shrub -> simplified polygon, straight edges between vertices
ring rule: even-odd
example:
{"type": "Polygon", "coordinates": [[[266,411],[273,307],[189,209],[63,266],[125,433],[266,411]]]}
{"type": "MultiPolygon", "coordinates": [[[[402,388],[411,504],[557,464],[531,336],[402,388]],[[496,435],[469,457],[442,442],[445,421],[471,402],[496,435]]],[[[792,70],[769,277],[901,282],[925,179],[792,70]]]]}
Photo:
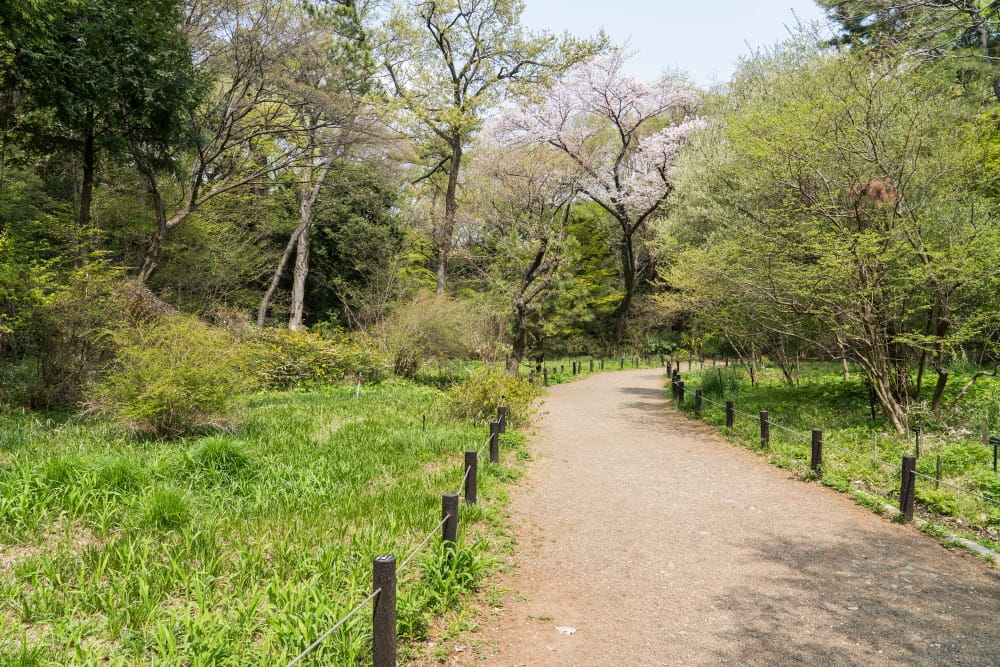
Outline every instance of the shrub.
{"type": "Polygon", "coordinates": [[[479,352],[477,344],[477,333],[481,328],[476,320],[475,314],[469,306],[444,295],[436,296],[430,293],[421,293],[411,301],[398,306],[393,314],[373,329],[372,334],[392,362],[394,374],[411,379],[425,361],[432,359],[438,360],[468,358],[479,352]]]}
{"type": "Polygon", "coordinates": [[[252,333],[245,361],[247,374],[263,387],[282,388],[303,384],[340,382],[346,377],[361,373],[366,381],[379,381],[386,376],[386,363],[372,347],[346,337],[330,339],[304,329],[296,330],[266,328],[252,333]]]}
{"type": "Polygon", "coordinates": [[[188,316],[171,316],[154,323],[136,327],[121,334],[118,356],[107,376],[93,386],[89,407],[90,411],[120,421],[133,431],[147,433],[156,437],[174,437],[207,427],[222,427],[228,424],[228,413],[236,396],[248,386],[240,370],[238,347],[228,333],[188,316]]]}
{"type": "Polygon", "coordinates": [[[508,408],[508,423],[515,426],[522,426],[529,423],[534,412],[533,401],[540,395],[539,391],[524,379],[512,377],[501,370],[493,369],[485,369],[474,374],[468,379],[454,386],[448,393],[447,398],[449,412],[455,417],[461,419],[475,418],[486,421],[495,419],[498,405],[505,404],[508,408]]]}

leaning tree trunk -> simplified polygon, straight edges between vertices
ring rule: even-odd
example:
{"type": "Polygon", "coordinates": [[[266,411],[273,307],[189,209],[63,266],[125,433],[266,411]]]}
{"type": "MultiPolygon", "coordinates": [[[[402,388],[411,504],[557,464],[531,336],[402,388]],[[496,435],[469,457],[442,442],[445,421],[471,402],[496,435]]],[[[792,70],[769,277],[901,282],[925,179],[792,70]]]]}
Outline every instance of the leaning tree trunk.
{"type": "Polygon", "coordinates": [[[293,272],[293,284],[291,298],[291,311],[288,325],[289,329],[294,330],[301,328],[303,320],[306,278],[308,274],[310,243],[310,230],[307,224],[299,236],[296,246],[296,259],[293,272]]]}
{"type": "Polygon", "coordinates": [[[457,210],[457,197],[458,181],[463,151],[460,139],[454,139],[452,143],[447,185],[445,193],[445,214],[436,235],[437,245],[436,272],[436,293],[439,295],[444,293],[446,286],[447,263],[450,256],[454,226],[457,210]]]}
{"type": "Polygon", "coordinates": [[[527,349],[527,341],[528,337],[526,317],[527,315],[527,310],[523,303],[515,303],[514,310],[514,334],[513,334],[511,351],[507,361],[507,373],[512,376],[516,376],[527,349]]]}

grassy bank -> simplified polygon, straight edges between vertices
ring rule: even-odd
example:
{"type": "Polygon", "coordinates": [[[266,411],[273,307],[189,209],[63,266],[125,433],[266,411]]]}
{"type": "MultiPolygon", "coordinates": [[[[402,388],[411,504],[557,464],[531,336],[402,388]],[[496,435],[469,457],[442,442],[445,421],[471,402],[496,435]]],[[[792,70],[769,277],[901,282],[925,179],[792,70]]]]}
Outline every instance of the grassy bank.
{"type": "MultiPolygon", "coordinates": [[[[0,416],[0,664],[106,664],[283,665],[369,593],[372,556],[387,552],[403,559],[440,518],[440,494],[457,490],[463,474],[461,451],[481,445],[487,431],[446,421],[439,390],[398,382],[366,388],[357,400],[352,388],[260,393],[243,401],[244,425],[238,432],[170,442],[137,439],[100,425],[40,420],[31,414],[0,416]]],[[[486,545],[466,539],[457,559],[442,559],[435,539],[402,577],[399,589],[400,631],[404,644],[422,638],[429,617],[453,603],[488,564],[486,545]]],[[[348,664],[367,656],[370,613],[358,614],[315,653],[311,664],[348,664]]],[[[502,484],[517,473],[509,466],[480,467],[480,505],[463,509],[463,526],[477,520],[497,521],[500,511],[490,499],[503,495],[502,484]]],[[[519,435],[504,435],[504,463],[514,462],[519,435]]]]}
{"type": "MultiPolygon", "coordinates": [[[[845,492],[862,491],[898,502],[901,457],[915,452],[914,434],[898,435],[877,415],[872,420],[867,388],[857,375],[844,381],[839,365],[817,363],[804,365],[798,386],[788,386],[776,369],[767,370],[757,386],[752,386],[742,368],[717,368],[682,373],[685,384],[685,411],[694,412],[694,391],[701,387],[705,399],[701,419],[717,426],[745,446],[761,451],[759,412],[767,409],[772,424],[766,453],[773,462],[809,477],[810,431],[815,427],[823,430],[823,483],[845,492]],[[733,429],[725,429],[725,400],[733,400],[738,411],[733,429]]],[[[993,548],[1000,547],[1000,506],[946,486],[954,485],[994,499],[1000,499],[1000,476],[992,471],[992,449],[981,442],[981,424],[986,423],[995,432],[997,414],[1000,409],[1000,388],[986,379],[964,399],[971,407],[945,418],[917,410],[913,419],[923,427],[917,472],[935,479],[940,458],[941,485],[923,477],[917,477],[916,492],[918,511],[936,522],[929,530],[951,530],[964,533],[993,548]]],[[[955,392],[962,383],[961,374],[951,381],[955,392]]]]}

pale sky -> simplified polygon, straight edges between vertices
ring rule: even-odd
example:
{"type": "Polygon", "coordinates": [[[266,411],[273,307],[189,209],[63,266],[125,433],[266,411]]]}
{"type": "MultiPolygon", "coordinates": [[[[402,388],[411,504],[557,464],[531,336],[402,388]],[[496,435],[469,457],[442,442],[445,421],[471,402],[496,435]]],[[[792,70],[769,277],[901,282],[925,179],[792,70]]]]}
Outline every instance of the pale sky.
{"type": "Polygon", "coordinates": [[[700,86],[728,81],[735,68],[738,57],[750,53],[755,47],[770,46],[789,36],[788,28],[794,28],[798,19],[807,24],[823,17],[823,12],[813,0],[590,0],[527,0],[522,22],[531,29],[544,29],[560,34],[566,31],[578,36],[592,35],[602,27],[616,45],[628,42],[635,54],[630,64],[630,73],[641,79],[652,80],[665,69],[677,69],[687,72],[700,86]]]}

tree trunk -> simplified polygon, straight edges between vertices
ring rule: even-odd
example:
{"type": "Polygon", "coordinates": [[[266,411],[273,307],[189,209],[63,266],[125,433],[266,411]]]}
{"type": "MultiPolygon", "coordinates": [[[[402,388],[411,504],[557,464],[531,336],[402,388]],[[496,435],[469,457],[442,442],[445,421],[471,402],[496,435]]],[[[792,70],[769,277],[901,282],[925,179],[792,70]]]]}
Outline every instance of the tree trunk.
{"type": "Polygon", "coordinates": [[[873,388],[883,410],[894,430],[900,434],[904,433],[906,429],[906,419],[904,410],[896,400],[895,400],[889,379],[885,374],[869,375],[873,388]]]}
{"type": "Polygon", "coordinates": [[[149,162],[145,161],[139,155],[133,154],[140,170],[147,183],[147,192],[153,205],[156,227],[153,237],[147,247],[137,278],[140,285],[145,286],[156,270],[169,227],[166,215],[166,206],[157,184],[155,174],[149,162]]]}
{"type": "Polygon", "coordinates": [[[445,194],[445,211],[443,220],[436,236],[437,240],[436,293],[439,295],[444,293],[446,286],[447,264],[452,246],[452,238],[457,210],[457,189],[463,151],[460,138],[455,137],[452,142],[447,184],[445,194]]]}
{"type": "Polygon", "coordinates": [[[267,311],[270,305],[271,301],[293,251],[297,246],[299,236],[302,230],[300,223],[290,238],[280,258],[268,287],[264,294],[261,304],[258,311],[257,323],[259,327],[263,327],[267,311]]]}
{"type": "Polygon", "coordinates": [[[526,308],[516,299],[514,306],[514,335],[513,335],[511,352],[508,358],[506,369],[508,374],[512,376],[516,376],[521,362],[524,357],[527,347],[527,343],[526,308]]]}
{"type": "Polygon", "coordinates": [[[96,167],[96,156],[94,120],[94,111],[88,111],[86,133],[84,140],[82,166],[82,183],[80,197],[80,204],[77,221],[77,237],[76,242],[78,258],[83,256],[83,249],[79,235],[85,234],[91,219],[91,210],[96,167]]]}
{"type": "Polygon", "coordinates": [[[624,297],[614,312],[614,326],[612,334],[612,345],[616,348],[620,347],[625,338],[627,330],[627,318],[629,314],[632,300],[636,287],[636,270],[633,235],[624,230],[620,255],[624,288],[624,297]]]}
{"type": "Polygon", "coordinates": [[[309,224],[306,224],[298,239],[296,246],[296,259],[293,274],[293,279],[291,311],[288,326],[290,330],[298,330],[302,325],[304,308],[305,284],[308,273],[310,240],[310,233],[309,224]]]}
{"type": "Polygon", "coordinates": [[[301,327],[304,311],[305,283],[308,273],[310,241],[309,231],[312,223],[312,211],[335,157],[332,153],[325,157],[317,170],[312,166],[305,168],[299,195],[299,222],[283,252],[259,308],[257,320],[258,326],[263,326],[267,310],[294,249],[296,253],[296,260],[293,275],[292,302],[288,326],[294,330],[301,327]]]}

